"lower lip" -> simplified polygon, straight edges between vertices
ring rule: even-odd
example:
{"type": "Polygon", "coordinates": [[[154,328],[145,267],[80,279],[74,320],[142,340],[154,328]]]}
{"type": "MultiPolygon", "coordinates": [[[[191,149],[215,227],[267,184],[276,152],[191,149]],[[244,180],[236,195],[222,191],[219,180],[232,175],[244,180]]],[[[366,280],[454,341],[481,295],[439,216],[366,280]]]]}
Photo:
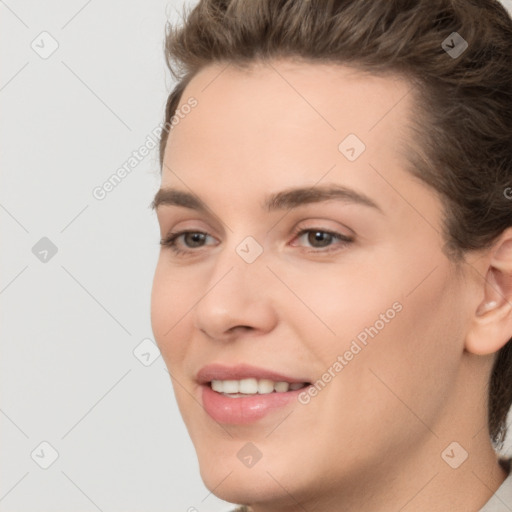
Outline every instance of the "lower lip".
{"type": "Polygon", "coordinates": [[[272,411],[282,408],[294,400],[296,401],[299,394],[308,388],[306,387],[296,390],[285,392],[274,392],[266,394],[261,394],[249,395],[246,397],[229,397],[212,390],[209,384],[201,385],[202,389],[202,402],[205,410],[216,422],[227,424],[250,424],[262,418],[272,411]]]}

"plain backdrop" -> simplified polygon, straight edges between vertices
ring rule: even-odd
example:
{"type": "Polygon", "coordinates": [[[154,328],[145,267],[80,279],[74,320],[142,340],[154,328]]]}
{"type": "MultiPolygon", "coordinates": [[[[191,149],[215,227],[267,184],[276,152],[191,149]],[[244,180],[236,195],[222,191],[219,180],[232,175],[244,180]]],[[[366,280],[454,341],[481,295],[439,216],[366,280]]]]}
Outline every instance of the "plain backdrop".
{"type": "MultiPolygon", "coordinates": [[[[160,183],[157,148],[131,168],[124,178],[100,200],[93,193],[145,143],[162,120],[165,101],[173,85],[162,56],[165,20],[178,18],[184,0],[34,1],[0,0],[0,54],[1,151],[0,224],[3,232],[0,259],[1,384],[0,425],[1,442],[0,512],[51,512],[221,511],[233,508],[212,495],[201,482],[195,453],[178,411],[168,373],[154,343],[150,322],[150,290],[159,248],[159,234],[156,217],[148,206],[160,183]]],[[[503,1],[512,12],[512,0],[503,1]]]]}

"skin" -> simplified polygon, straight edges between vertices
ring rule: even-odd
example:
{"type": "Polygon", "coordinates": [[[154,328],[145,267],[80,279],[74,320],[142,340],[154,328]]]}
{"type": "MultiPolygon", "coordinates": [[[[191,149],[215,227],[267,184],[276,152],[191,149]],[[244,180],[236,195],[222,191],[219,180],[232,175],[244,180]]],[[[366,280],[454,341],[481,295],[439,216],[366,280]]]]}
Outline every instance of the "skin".
{"type": "Polygon", "coordinates": [[[407,128],[413,100],[410,83],[401,78],[364,75],[348,67],[276,59],[269,64],[253,63],[248,70],[216,63],[201,70],[187,86],[180,105],[193,95],[199,104],[172,129],[165,152],[161,186],[192,192],[208,204],[210,215],[179,206],[161,205],[156,209],[162,237],[182,229],[208,232],[202,247],[181,236],[177,243],[188,255],[175,255],[169,247],[162,247],[155,272],[151,302],[152,329],[172,379],[178,405],[196,450],[204,483],[214,494],[228,502],[250,504],[255,512],[288,511],[478,511],[505,479],[489,440],[486,424],[487,404],[486,385],[496,351],[512,336],[510,305],[512,233],[507,230],[491,249],[468,254],[458,273],[443,251],[440,201],[434,191],[408,174],[400,146],[409,135],[407,128]],[[349,348],[352,340],[398,301],[403,309],[306,405],[295,402],[250,425],[219,425],[204,411],[195,375],[202,366],[215,362],[231,365],[244,362],[315,382],[349,348]],[[349,187],[369,196],[383,212],[360,204],[331,200],[270,213],[260,206],[267,194],[296,186],[314,187],[333,183],[349,187]],[[365,142],[366,150],[352,163],[337,148],[350,132],[365,142]],[[292,234],[296,228],[333,231],[355,239],[346,245],[334,239],[315,243],[314,236],[292,234]],[[264,252],[250,265],[235,250],[247,235],[257,240],[264,252]],[[455,440],[470,456],[455,470],[440,455],[455,440]],[[263,455],[251,469],[243,465],[236,454],[250,440],[263,455]]]}

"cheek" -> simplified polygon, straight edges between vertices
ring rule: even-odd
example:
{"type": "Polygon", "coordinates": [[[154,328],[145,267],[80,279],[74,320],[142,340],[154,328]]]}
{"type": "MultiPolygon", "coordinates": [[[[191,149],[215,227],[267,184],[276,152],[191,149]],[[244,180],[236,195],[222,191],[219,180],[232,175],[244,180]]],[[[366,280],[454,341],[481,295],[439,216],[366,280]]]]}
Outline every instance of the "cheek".
{"type": "MultiPolygon", "coordinates": [[[[350,399],[352,408],[361,403],[366,404],[364,414],[373,415],[390,424],[398,417],[413,431],[421,431],[423,426],[410,411],[432,425],[453,388],[457,377],[457,371],[463,349],[463,320],[457,314],[456,299],[460,292],[450,276],[448,269],[441,266],[415,289],[420,279],[403,281],[394,287],[394,292],[387,295],[387,300],[380,304],[383,313],[388,301],[398,300],[403,308],[373,337],[369,336],[366,344],[346,369],[343,385],[350,399]]],[[[377,328],[375,314],[382,312],[376,309],[367,321],[377,328]]],[[[376,293],[382,292],[377,288],[376,293]]]]}
{"type": "Polygon", "coordinates": [[[400,301],[403,297],[402,289],[403,283],[392,278],[396,270],[389,268],[385,271],[362,258],[353,262],[348,256],[341,264],[326,264],[308,268],[302,267],[283,269],[281,273],[285,282],[290,284],[293,294],[289,293],[281,305],[281,318],[288,324],[300,330],[296,333],[297,337],[322,364],[316,370],[323,371],[321,366],[328,367],[336,360],[337,356],[349,350],[353,339],[370,340],[368,332],[375,324],[379,331],[387,329],[389,324],[401,314],[396,311],[401,308],[400,301]],[[386,317],[386,323],[381,319],[381,315],[386,317]]]}
{"type": "Polygon", "coordinates": [[[337,307],[324,306],[324,318],[336,330],[337,336],[322,336],[311,350],[320,355],[323,363],[318,369],[318,378],[323,380],[322,372],[332,369],[334,377],[324,374],[329,382],[306,407],[313,411],[310,416],[319,419],[316,433],[326,457],[332,457],[334,452],[340,457],[357,459],[361,454],[382,453],[383,445],[391,453],[410,448],[422,436],[430,434],[423,424],[434,425],[449,395],[453,389],[462,348],[463,319],[457,318],[457,299],[462,293],[450,276],[449,270],[441,264],[436,272],[415,289],[418,283],[429,271],[418,267],[418,278],[395,280],[389,271],[380,280],[374,275],[373,286],[355,286],[355,281],[344,280],[344,285],[352,282],[354,292],[349,295],[341,288],[331,286],[328,293],[337,296],[337,307]],[[388,314],[388,322],[379,319],[397,301],[402,305],[388,314]],[[334,366],[339,356],[344,356],[347,350],[349,355],[342,368],[334,366]],[[359,342],[357,335],[367,333],[366,344],[359,342]],[[340,439],[351,440],[352,446],[332,441],[340,439]],[[358,433],[362,445],[354,439],[354,431],[358,433]],[[354,339],[359,348],[351,349],[354,339]],[[407,432],[407,441],[402,437],[407,432]]]}
{"type": "Polygon", "coordinates": [[[186,324],[186,314],[193,302],[187,297],[192,293],[177,280],[170,277],[174,274],[165,267],[165,263],[159,260],[154,274],[151,296],[151,323],[154,336],[163,358],[168,367],[183,359],[186,347],[186,343],[179,341],[185,339],[182,331],[186,324]]]}
{"type": "Polygon", "coordinates": [[[294,277],[289,270],[287,278],[296,280],[295,293],[309,306],[296,305],[297,309],[289,315],[300,321],[302,332],[300,336],[310,353],[319,364],[315,368],[319,375],[333,367],[339,356],[345,356],[342,368],[338,364],[332,371],[345,374],[343,385],[338,378],[338,385],[345,390],[352,389],[350,396],[359,397],[366,392],[377,400],[394,397],[369,369],[372,369],[394,388],[412,401],[419,397],[414,393],[421,392],[424,401],[434,400],[456,376],[456,370],[462,347],[463,320],[457,313],[457,299],[461,294],[446,262],[440,257],[424,254],[393,254],[391,259],[372,257],[373,263],[361,257],[356,265],[348,262],[338,269],[328,264],[313,274],[305,272],[294,277]]]}

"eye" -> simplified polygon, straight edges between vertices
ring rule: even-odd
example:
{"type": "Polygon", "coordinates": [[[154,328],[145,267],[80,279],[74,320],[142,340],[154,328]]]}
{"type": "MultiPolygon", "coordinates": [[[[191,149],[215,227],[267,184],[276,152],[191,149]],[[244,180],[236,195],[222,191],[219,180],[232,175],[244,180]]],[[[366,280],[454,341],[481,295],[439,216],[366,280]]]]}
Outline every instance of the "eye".
{"type": "Polygon", "coordinates": [[[320,253],[331,252],[338,249],[337,248],[327,250],[317,250],[332,246],[332,242],[338,241],[338,248],[339,246],[343,247],[353,242],[353,238],[345,236],[339,233],[319,228],[312,228],[302,229],[298,228],[295,233],[297,239],[305,238],[308,243],[316,250],[308,251],[306,252],[320,253]]]}
{"type": "MultiPolygon", "coordinates": [[[[353,242],[354,239],[343,235],[339,233],[319,228],[299,229],[293,232],[296,239],[300,239],[307,235],[306,240],[312,246],[314,250],[306,251],[313,253],[328,253],[343,247],[353,242]],[[328,250],[321,250],[331,247],[336,240],[339,246],[328,250]]],[[[185,230],[171,233],[159,242],[162,247],[169,247],[175,254],[180,255],[190,254],[197,251],[193,250],[205,247],[205,242],[210,235],[206,232],[198,231],[185,230]],[[181,237],[186,249],[182,249],[178,243],[181,237]]]]}
{"type": "Polygon", "coordinates": [[[171,233],[165,238],[160,241],[160,245],[164,247],[169,247],[175,254],[185,254],[193,251],[184,250],[179,247],[177,241],[181,236],[185,242],[185,246],[189,249],[199,248],[203,246],[202,244],[209,235],[205,232],[197,231],[191,231],[183,230],[175,233],[171,233]]]}

